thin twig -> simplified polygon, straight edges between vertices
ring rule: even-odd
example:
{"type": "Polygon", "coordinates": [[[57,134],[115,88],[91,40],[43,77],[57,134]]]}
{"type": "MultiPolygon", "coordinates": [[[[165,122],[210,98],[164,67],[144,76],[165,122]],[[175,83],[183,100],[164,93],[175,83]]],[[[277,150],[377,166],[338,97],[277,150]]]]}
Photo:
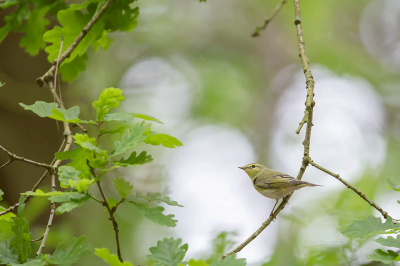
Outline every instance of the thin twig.
{"type": "MultiPolygon", "coordinates": [[[[37,255],[39,255],[44,247],[46,242],[47,237],[49,233],[51,227],[55,212],[55,202],[51,200],[51,210],[47,226],[40,246],[37,252],[37,255]]],[[[65,122],[63,122],[64,128],[64,135],[66,138],[66,143],[64,148],[64,152],[69,150],[71,146],[73,141],[69,123],[65,122]]],[[[54,83],[54,88],[52,81],[49,81],[50,92],[52,93],[57,102],[61,108],[65,109],[64,105],[61,99],[58,97],[55,86],[56,86],[56,83],[54,83]]],[[[51,180],[52,188],[51,186],[51,190],[53,193],[56,189],[55,180],[55,173],[52,173],[51,180]]],[[[61,164],[62,160],[56,160],[52,166],[57,167],[61,164]]],[[[59,57],[58,62],[60,59],[59,57]]]]}
{"type": "Polygon", "coordinates": [[[10,163],[14,160],[21,161],[34,165],[38,167],[42,167],[47,169],[53,172],[55,168],[53,166],[43,163],[36,162],[32,160],[23,158],[23,157],[18,156],[10,152],[2,146],[0,144],[0,149],[1,149],[10,157],[10,161],[8,162],[0,168],[0,169],[6,165],[10,163]]]}
{"type": "Polygon", "coordinates": [[[281,0],[281,2],[276,6],[274,11],[272,15],[267,19],[264,22],[263,26],[258,26],[252,35],[252,37],[258,37],[260,33],[260,31],[264,30],[267,26],[276,16],[280,11],[286,2],[288,0],[281,0]]]}
{"type": "Polygon", "coordinates": [[[71,124],[72,127],[76,127],[77,126],[85,133],[89,132],[88,131],[85,127],[80,124],[71,124]]]}
{"type": "MultiPolygon", "coordinates": [[[[295,22],[298,40],[299,54],[302,62],[303,68],[304,73],[306,78],[307,96],[305,105],[308,113],[308,119],[305,138],[303,142],[304,150],[302,164],[296,179],[301,180],[309,163],[308,159],[310,152],[310,148],[313,114],[313,108],[315,104],[313,99],[314,95],[314,82],[313,77],[309,68],[309,63],[305,51],[302,27],[301,22],[301,14],[300,9],[299,0],[293,0],[295,9],[295,22]]],[[[222,256],[221,260],[230,255],[236,253],[240,251],[260,234],[274,219],[284,208],[291,197],[294,194],[292,193],[282,199],[283,200],[272,215],[260,226],[261,227],[247,239],[232,251],[222,256]]]]}
{"type": "Polygon", "coordinates": [[[43,87],[44,84],[49,82],[53,80],[54,78],[54,74],[56,67],[57,64],[61,64],[66,58],[68,58],[77,46],[89,31],[97,21],[107,8],[114,0],[107,0],[105,3],[93,17],[89,22],[82,30],[80,33],[73,42],[68,48],[61,56],[57,61],[56,59],[52,66],[43,76],[36,79],[37,82],[40,87],[43,87]]]}
{"type": "Polygon", "coordinates": [[[12,163],[14,160],[13,158],[10,158],[9,161],[8,161],[4,164],[1,166],[0,165],[0,170],[6,166],[12,163]]]}
{"type": "Polygon", "coordinates": [[[43,236],[38,239],[32,240],[30,241],[32,242],[37,242],[43,239],[43,236]]]}
{"type": "Polygon", "coordinates": [[[322,171],[334,177],[344,184],[346,187],[351,189],[363,199],[367,202],[373,207],[379,211],[386,220],[388,216],[388,213],[385,211],[379,206],[373,202],[367,197],[366,198],[365,194],[360,191],[353,186],[345,180],[341,178],[339,174],[336,174],[320,166],[314,162],[313,161],[311,158],[308,158],[309,163],[313,166],[322,171]]]}
{"type": "Polygon", "coordinates": [[[308,113],[306,109],[304,112],[304,114],[303,118],[301,122],[299,122],[299,126],[297,130],[296,129],[296,134],[299,134],[303,126],[307,121],[308,117],[308,113]]]}
{"type": "Polygon", "coordinates": [[[110,219],[112,222],[116,237],[117,248],[117,252],[119,260],[122,262],[123,262],[120,246],[119,239],[119,232],[118,225],[115,219],[113,212],[110,207],[107,201],[107,199],[101,185],[100,181],[96,181],[97,185],[100,191],[101,195],[103,199],[103,204],[107,209],[108,213],[109,211],[110,219]]]}
{"type": "MultiPolygon", "coordinates": [[[[46,176],[48,172],[48,170],[46,170],[39,180],[36,183],[31,190],[31,191],[35,191],[39,186],[46,176]]],[[[16,205],[11,206],[7,209],[2,212],[0,212],[0,216],[10,212],[12,211],[19,206],[19,203],[14,204],[16,205]]],[[[66,139],[64,139],[58,151],[59,152],[63,149],[65,142],[66,144],[66,139]]],[[[24,203],[27,203],[30,199],[33,196],[27,195],[25,197],[24,203]]],[[[53,165],[56,160],[56,158],[53,158],[53,160],[50,165],[53,165]]]]}
{"type": "MultiPolygon", "coordinates": [[[[51,210],[47,226],[44,234],[42,240],[41,244],[36,254],[37,255],[39,255],[42,251],[43,247],[44,248],[46,241],[48,235],[51,227],[55,212],[55,202],[53,201],[51,201],[51,210]]],[[[51,190],[52,192],[56,191],[55,176],[55,174],[52,174],[51,179],[51,185],[52,183],[51,190]]]]}

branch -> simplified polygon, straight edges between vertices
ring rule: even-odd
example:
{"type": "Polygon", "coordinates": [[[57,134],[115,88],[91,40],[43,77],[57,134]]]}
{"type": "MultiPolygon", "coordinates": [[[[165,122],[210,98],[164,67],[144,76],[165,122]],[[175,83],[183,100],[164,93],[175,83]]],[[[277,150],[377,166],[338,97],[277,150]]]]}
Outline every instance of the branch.
{"type": "MultiPolygon", "coordinates": [[[[55,202],[53,201],[51,201],[51,210],[47,226],[44,234],[42,240],[41,244],[36,254],[37,255],[39,255],[42,251],[43,247],[44,248],[48,234],[49,234],[50,228],[51,227],[55,212],[55,202]]],[[[52,185],[51,190],[52,192],[56,191],[55,178],[55,174],[53,174],[51,178],[51,181],[52,185]]]]}
{"type": "Polygon", "coordinates": [[[56,69],[56,65],[61,65],[61,64],[65,59],[69,57],[74,50],[85,36],[97,21],[107,8],[114,0],[107,0],[106,2],[93,17],[89,22],[82,30],[81,32],[73,42],[68,48],[61,56],[59,59],[55,60],[54,61],[52,66],[43,76],[36,79],[36,81],[41,88],[44,84],[54,80],[54,73],[56,69]]]}
{"type": "MultiPolygon", "coordinates": [[[[108,203],[103,189],[101,185],[100,181],[96,181],[97,185],[100,191],[101,195],[103,199],[103,205],[107,208],[107,212],[108,210],[110,216],[110,220],[112,221],[116,237],[117,248],[117,252],[119,260],[122,262],[123,262],[120,246],[119,239],[119,232],[118,225],[115,219],[114,215],[114,211],[112,210],[111,209],[108,203]]],[[[92,171],[92,173],[95,177],[94,172],[94,171],[92,171]]]]}
{"type": "Polygon", "coordinates": [[[4,167],[9,164],[15,160],[20,161],[34,165],[38,167],[42,167],[47,169],[54,173],[55,169],[52,165],[50,165],[43,163],[36,162],[32,160],[23,158],[23,157],[18,156],[10,152],[2,146],[0,144],[0,149],[2,149],[10,158],[10,160],[6,163],[0,167],[0,169],[4,167]]]}
{"type": "Polygon", "coordinates": [[[269,18],[265,20],[263,26],[261,26],[257,27],[253,34],[252,33],[252,37],[258,37],[260,33],[260,31],[264,30],[267,26],[276,16],[280,11],[286,2],[288,0],[281,0],[280,4],[278,4],[275,8],[274,12],[273,13],[269,18]]]}
{"type": "MultiPolygon", "coordinates": [[[[48,170],[47,169],[44,173],[31,190],[31,191],[35,191],[39,186],[46,176],[48,172],[48,170]]],[[[16,205],[11,206],[7,209],[2,212],[0,212],[0,216],[10,212],[12,211],[19,206],[19,203],[14,204],[16,205]]],[[[59,152],[63,149],[65,142],[66,144],[66,139],[64,139],[58,151],[59,152]]],[[[26,195],[25,198],[24,203],[27,203],[30,199],[32,196],[30,195],[26,195]]],[[[54,158],[51,164],[52,166],[56,160],[56,158],[54,158]]]]}
{"type": "Polygon", "coordinates": [[[343,179],[341,178],[339,174],[336,174],[324,168],[313,162],[311,158],[308,158],[309,163],[313,166],[322,171],[334,177],[344,184],[346,187],[351,189],[363,199],[367,202],[373,207],[379,211],[386,220],[389,214],[380,207],[369,199],[369,198],[365,196],[365,194],[360,191],[343,179]]]}
{"type": "MultiPolygon", "coordinates": [[[[301,16],[299,0],[293,0],[295,11],[295,22],[298,40],[299,54],[301,59],[306,80],[307,95],[306,100],[306,111],[308,115],[306,133],[305,138],[303,142],[304,150],[302,164],[296,179],[301,180],[309,163],[308,158],[309,158],[311,137],[313,114],[313,108],[315,104],[313,99],[314,95],[314,82],[313,77],[309,68],[309,63],[306,55],[304,43],[302,27],[301,22],[301,16]]],[[[282,199],[284,200],[281,203],[272,215],[262,224],[258,230],[254,233],[246,240],[238,246],[232,251],[221,257],[221,261],[222,260],[229,255],[240,251],[260,234],[274,219],[284,208],[291,197],[294,194],[292,193],[282,199]]]]}

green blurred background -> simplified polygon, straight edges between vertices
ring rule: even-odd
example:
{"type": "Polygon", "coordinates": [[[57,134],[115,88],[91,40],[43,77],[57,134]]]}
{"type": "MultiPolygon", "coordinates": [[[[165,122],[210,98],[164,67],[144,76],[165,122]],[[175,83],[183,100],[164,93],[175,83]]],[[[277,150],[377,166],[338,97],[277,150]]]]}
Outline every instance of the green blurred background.
{"type": "MultiPolygon", "coordinates": [[[[247,176],[236,167],[255,162],[263,163],[274,169],[296,176],[301,164],[304,129],[299,136],[294,133],[303,115],[306,90],[298,53],[293,5],[290,0],[257,39],[250,36],[280,1],[239,0],[210,0],[204,3],[190,0],[154,0],[135,2],[140,9],[137,29],[129,33],[116,33],[111,35],[114,41],[108,51],[90,52],[86,70],[72,84],[61,84],[66,106],[80,105],[83,119],[93,116],[92,102],[105,87],[120,87],[127,99],[119,110],[145,113],[156,117],[165,123],[155,129],[172,135],[183,141],[184,147],[166,150],[160,147],[138,147],[147,150],[156,158],[153,164],[115,171],[104,180],[105,184],[112,192],[111,179],[116,176],[127,178],[140,192],[155,191],[168,194],[186,208],[167,208],[167,212],[175,214],[179,221],[176,228],[170,229],[151,224],[130,206],[122,206],[116,215],[121,227],[123,257],[134,264],[146,265],[147,249],[165,236],[181,237],[190,246],[186,258],[206,258],[212,254],[212,239],[222,231],[235,231],[232,241],[241,242],[257,229],[268,217],[274,201],[263,197],[254,191],[247,176]]],[[[302,20],[307,53],[315,80],[315,116],[310,155],[315,162],[339,174],[362,191],[392,216],[398,218],[398,195],[386,188],[386,178],[400,182],[400,89],[400,2],[396,0],[329,0],[321,1],[301,0],[302,20]]],[[[334,178],[309,167],[303,179],[324,186],[317,188],[308,188],[295,193],[289,205],[272,225],[237,256],[247,258],[249,265],[378,265],[364,260],[379,245],[368,240],[351,240],[339,233],[354,220],[380,214],[334,178]]],[[[52,101],[50,93],[36,85],[35,80],[49,69],[44,51],[32,58],[17,45],[22,35],[11,33],[0,45],[0,81],[7,84],[0,89],[0,144],[16,154],[42,162],[50,162],[63,139],[54,121],[36,116],[22,109],[17,103],[33,104],[35,100],[52,101]]],[[[112,227],[105,211],[95,203],[88,203],[82,207],[55,219],[46,247],[48,251],[61,241],[67,242],[74,236],[86,235],[93,248],[107,247],[116,254],[112,227]]],[[[0,188],[5,192],[3,206],[16,203],[20,193],[30,189],[43,172],[35,167],[16,162],[0,171],[0,188]]],[[[49,205],[46,199],[33,199],[27,204],[26,215],[30,220],[33,239],[42,236],[48,217],[49,205]]],[[[98,257],[90,256],[78,265],[105,265],[98,257]]],[[[1,240],[11,235],[7,222],[1,222],[1,240]]],[[[0,163],[6,162],[7,156],[0,154],[0,163]]],[[[42,190],[48,189],[50,184],[42,184],[42,190]]]]}

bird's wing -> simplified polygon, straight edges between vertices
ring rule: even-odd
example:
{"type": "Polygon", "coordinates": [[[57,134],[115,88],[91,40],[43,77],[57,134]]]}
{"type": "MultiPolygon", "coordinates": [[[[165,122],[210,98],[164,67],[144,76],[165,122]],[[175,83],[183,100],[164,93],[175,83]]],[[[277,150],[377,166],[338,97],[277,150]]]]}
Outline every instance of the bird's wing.
{"type": "Polygon", "coordinates": [[[294,184],[297,180],[291,176],[277,171],[272,171],[270,170],[268,174],[264,173],[263,175],[264,170],[258,174],[254,180],[254,185],[261,188],[283,188],[292,186],[297,184],[294,184]]]}

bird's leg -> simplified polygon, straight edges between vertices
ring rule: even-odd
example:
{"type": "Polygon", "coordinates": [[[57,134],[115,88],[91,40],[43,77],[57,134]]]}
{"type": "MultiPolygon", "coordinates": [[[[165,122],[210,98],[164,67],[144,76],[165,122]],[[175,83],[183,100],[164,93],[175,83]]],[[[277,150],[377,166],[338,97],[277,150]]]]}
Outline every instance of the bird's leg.
{"type": "Polygon", "coordinates": [[[279,200],[280,199],[276,199],[276,202],[270,214],[270,216],[271,216],[275,217],[273,218],[276,219],[276,216],[273,215],[274,210],[279,200]]]}

